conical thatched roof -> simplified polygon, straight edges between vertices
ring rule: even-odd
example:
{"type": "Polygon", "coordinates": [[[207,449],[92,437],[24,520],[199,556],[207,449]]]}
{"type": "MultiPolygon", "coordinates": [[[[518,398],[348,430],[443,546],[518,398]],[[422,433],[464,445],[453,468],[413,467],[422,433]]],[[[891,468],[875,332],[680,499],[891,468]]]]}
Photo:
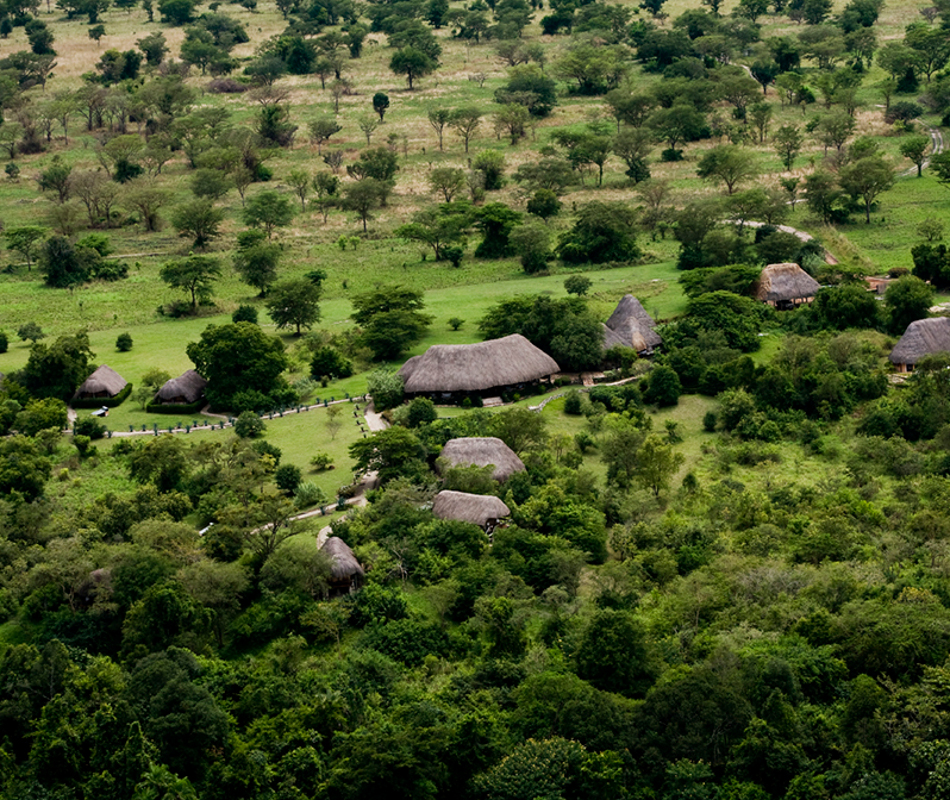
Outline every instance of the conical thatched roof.
{"type": "Polygon", "coordinates": [[[166,382],[158,391],[155,398],[159,403],[193,403],[198,401],[202,396],[207,385],[207,381],[194,370],[190,369],[181,375],[166,382]]]}
{"type": "Polygon", "coordinates": [[[950,352],[950,318],[944,317],[937,317],[914,321],[909,324],[905,332],[890,354],[890,361],[895,364],[915,364],[923,357],[941,352],[950,352]]]}
{"type": "Polygon", "coordinates": [[[320,550],[331,558],[331,579],[335,581],[342,581],[351,579],[355,576],[362,578],[365,574],[363,569],[359,563],[350,547],[340,538],[331,536],[327,538],[320,550]]]}
{"type": "Polygon", "coordinates": [[[501,338],[468,345],[434,345],[423,354],[409,359],[398,372],[404,380],[404,391],[409,394],[436,392],[475,392],[529,382],[558,373],[559,367],[554,360],[518,333],[501,338]]]}
{"type": "Polygon", "coordinates": [[[437,494],[433,503],[433,514],[441,519],[447,519],[468,522],[485,527],[490,520],[500,519],[509,515],[510,511],[506,504],[497,497],[490,495],[479,495],[455,491],[445,490],[437,494]]]}
{"type": "Polygon", "coordinates": [[[106,365],[100,365],[83,383],[77,391],[77,397],[114,397],[120,393],[128,383],[119,374],[106,365]]]}
{"type": "Polygon", "coordinates": [[[483,467],[491,465],[495,467],[491,477],[498,482],[504,482],[516,472],[523,472],[526,468],[520,458],[500,439],[493,437],[460,437],[447,442],[442,451],[441,456],[449,466],[473,466],[483,467]]]}
{"type": "Polygon", "coordinates": [[[814,296],[820,287],[819,283],[805,272],[798,264],[792,263],[770,264],[763,269],[755,289],[755,297],[761,302],[778,302],[800,300],[814,296]]]}
{"type": "Polygon", "coordinates": [[[604,327],[604,350],[617,346],[631,348],[639,352],[648,351],[662,344],[662,339],[654,330],[656,323],[643,307],[639,300],[631,294],[627,294],[620,301],[604,327]]]}

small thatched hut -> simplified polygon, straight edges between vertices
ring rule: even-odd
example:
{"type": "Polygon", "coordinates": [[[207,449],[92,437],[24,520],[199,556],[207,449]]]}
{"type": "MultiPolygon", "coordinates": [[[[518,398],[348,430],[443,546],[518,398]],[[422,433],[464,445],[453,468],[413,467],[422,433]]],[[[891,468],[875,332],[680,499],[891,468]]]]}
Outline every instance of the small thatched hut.
{"type": "Polygon", "coordinates": [[[892,351],[889,358],[899,372],[912,372],[915,366],[923,357],[943,352],[950,353],[950,317],[935,317],[915,321],[909,324],[905,332],[892,351]]]}
{"type": "Polygon", "coordinates": [[[433,504],[433,512],[438,518],[468,522],[482,527],[487,533],[491,534],[499,521],[510,514],[510,510],[503,501],[493,495],[479,495],[455,491],[443,490],[436,495],[433,504]]]}
{"type": "Polygon", "coordinates": [[[781,310],[812,301],[821,285],[796,263],[769,264],[763,270],[755,287],[755,298],[781,310]]]}
{"type": "Polygon", "coordinates": [[[617,346],[630,348],[645,355],[651,354],[655,348],[662,344],[662,339],[655,330],[656,323],[644,308],[638,299],[631,294],[627,294],[622,298],[604,326],[604,351],[617,346]]]}
{"type": "Polygon", "coordinates": [[[409,359],[397,373],[404,379],[404,390],[407,395],[439,396],[496,394],[542,380],[547,380],[560,370],[555,361],[520,334],[513,334],[502,338],[468,345],[434,345],[423,354],[409,359]]]}
{"type": "Polygon", "coordinates": [[[358,589],[362,585],[365,573],[350,547],[341,538],[330,536],[326,540],[320,550],[331,558],[331,569],[329,581],[331,594],[339,594],[352,592],[358,589]]]}
{"type": "Polygon", "coordinates": [[[76,398],[81,400],[101,398],[113,398],[120,394],[128,383],[116,372],[106,365],[100,365],[83,383],[76,392],[76,398]]]}
{"type": "Polygon", "coordinates": [[[525,466],[519,457],[500,439],[493,437],[460,437],[447,442],[441,453],[440,462],[448,467],[461,466],[495,467],[492,476],[495,481],[504,482],[516,472],[525,472],[525,466]]]}
{"type": "Polygon", "coordinates": [[[195,403],[202,399],[207,381],[193,369],[189,369],[181,375],[166,382],[155,395],[154,402],[158,404],[178,404],[182,405],[195,403]]]}

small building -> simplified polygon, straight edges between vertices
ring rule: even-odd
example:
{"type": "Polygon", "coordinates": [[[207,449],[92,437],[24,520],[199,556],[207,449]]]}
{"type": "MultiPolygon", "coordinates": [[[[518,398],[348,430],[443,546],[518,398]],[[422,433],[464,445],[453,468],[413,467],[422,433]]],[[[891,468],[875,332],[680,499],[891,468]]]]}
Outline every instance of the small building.
{"type": "Polygon", "coordinates": [[[204,396],[204,391],[208,382],[193,369],[189,369],[181,375],[168,381],[157,391],[153,403],[164,405],[189,405],[199,402],[204,396]]]}
{"type": "Polygon", "coordinates": [[[649,355],[662,343],[662,339],[655,330],[656,322],[646,311],[638,299],[631,294],[627,294],[622,298],[604,326],[604,351],[617,346],[634,349],[638,354],[649,355]]]}
{"type": "Polygon", "coordinates": [[[493,466],[492,478],[501,484],[515,473],[525,471],[524,464],[514,451],[509,448],[501,439],[494,437],[460,437],[448,441],[443,448],[438,462],[445,467],[464,467],[471,466],[484,467],[493,466]]]}
{"type": "Polygon", "coordinates": [[[404,392],[410,396],[428,396],[437,399],[448,399],[454,396],[498,395],[506,391],[522,389],[526,385],[541,381],[549,381],[560,369],[554,360],[520,334],[513,334],[502,338],[468,345],[434,345],[421,355],[410,358],[397,373],[404,379],[404,392]]]}
{"type": "Polygon", "coordinates": [[[82,400],[113,398],[118,396],[127,385],[127,381],[107,365],[101,365],[86,379],[76,392],[75,399],[82,400]]]}
{"type": "Polygon", "coordinates": [[[795,263],[768,264],[763,270],[755,286],[754,296],[761,302],[765,302],[778,309],[790,309],[802,304],[811,302],[820,287],[819,283],[795,263]]]}
{"type": "Polygon", "coordinates": [[[911,322],[889,356],[897,371],[903,373],[912,372],[919,361],[927,356],[939,353],[950,353],[950,317],[934,317],[911,322]]]}
{"type": "Polygon", "coordinates": [[[341,538],[332,536],[327,538],[320,550],[329,556],[331,563],[329,581],[330,595],[336,595],[350,593],[359,589],[362,585],[366,574],[351,549],[341,538]]]}
{"type": "Polygon", "coordinates": [[[448,490],[443,490],[436,495],[432,509],[435,516],[441,519],[461,521],[471,523],[483,528],[490,537],[499,522],[510,515],[510,510],[502,500],[492,495],[480,495],[448,490]]]}

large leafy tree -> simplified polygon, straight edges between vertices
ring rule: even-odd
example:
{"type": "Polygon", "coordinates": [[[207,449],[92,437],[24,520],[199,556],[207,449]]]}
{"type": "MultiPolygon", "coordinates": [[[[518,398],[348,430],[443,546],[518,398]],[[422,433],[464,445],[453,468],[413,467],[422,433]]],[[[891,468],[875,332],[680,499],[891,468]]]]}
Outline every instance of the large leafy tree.
{"type": "Polygon", "coordinates": [[[635,234],[637,216],[635,211],[624,203],[594,201],[581,208],[573,227],[560,237],[557,250],[561,258],[572,263],[601,263],[611,261],[625,262],[639,257],[640,253],[635,234]]]}
{"type": "Polygon", "coordinates": [[[350,318],[362,327],[364,343],[371,349],[376,360],[394,359],[422,338],[432,321],[432,316],[423,313],[424,305],[422,292],[396,286],[389,286],[356,296],[353,300],[354,312],[350,318]]]}
{"type": "Polygon", "coordinates": [[[245,224],[264,230],[266,235],[269,240],[275,228],[289,226],[294,214],[293,203],[288,195],[281,194],[275,191],[268,190],[259,193],[248,199],[243,214],[245,224]]]}
{"type": "Polygon", "coordinates": [[[279,338],[265,334],[259,327],[251,323],[240,323],[206,327],[199,340],[188,345],[185,351],[199,373],[209,381],[206,393],[213,405],[227,408],[235,394],[245,391],[255,391],[267,396],[286,387],[280,375],[288,366],[283,344],[279,338]]]}
{"type": "Polygon", "coordinates": [[[417,474],[424,469],[425,448],[415,434],[406,428],[398,426],[376,433],[349,446],[349,453],[354,462],[354,469],[361,471],[377,471],[381,485],[401,476],[417,474]]]}
{"type": "Polygon", "coordinates": [[[319,301],[321,294],[321,286],[304,278],[283,281],[274,285],[270,291],[266,305],[269,313],[278,330],[294,327],[297,335],[301,334],[303,328],[309,329],[320,317],[319,301]]]}
{"type": "Polygon", "coordinates": [[[90,348],[88,336],[85,332],[72,335],[61,336],[52,344],[37,342],[32,345],[27,363],[23,370],[17,374],[19,382],[35,397],[54,397],[67,401],[71,398],[77,388],[89,375],[92,371],[91,365],[95,355],[90,348]]]}
{"type": "Polygon", "coordinates": [[[424,77],[434,71],[438,66],[437,60],[426,53],[412,46],[407,46],[398,50],[393,56],[390,62],[390,70],[398,75],[405,75],[409,90],[413,90],[415,80],[424,77]]]}
{"type": "Polygon", "coordinates": [[[889,285],[885,293],[885,306],[890,316],[890,328],[892,333],[901,334],[911,322],[927,317],[929,309],[932,304],[935,293],[934,288],[919,278],[911,275],[906,275],[889,285]]]}

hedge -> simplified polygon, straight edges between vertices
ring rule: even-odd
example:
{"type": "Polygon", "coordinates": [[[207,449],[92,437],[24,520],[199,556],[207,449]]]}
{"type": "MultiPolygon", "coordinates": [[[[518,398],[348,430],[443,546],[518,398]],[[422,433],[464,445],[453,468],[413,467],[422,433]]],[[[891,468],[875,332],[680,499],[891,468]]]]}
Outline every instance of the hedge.
{"type": "Polygon", "coordinates": [[[109,398],[91,398],[85,399],[73,398],[70,404],[73,409],[92,409],[104,407],[113,408],[122,404],[128,397],[132,391],[133,385],[129,382],[115,397],[109,398]]]}
{"type": "Polygon", "coordinates": [[[193,403],[187,404],[166,404],[150,403],[146,405],[146,412],[149,413],[173,415],[186,416],[198,413],[206,405],[206,400],[202,399],[193,403]]]}

